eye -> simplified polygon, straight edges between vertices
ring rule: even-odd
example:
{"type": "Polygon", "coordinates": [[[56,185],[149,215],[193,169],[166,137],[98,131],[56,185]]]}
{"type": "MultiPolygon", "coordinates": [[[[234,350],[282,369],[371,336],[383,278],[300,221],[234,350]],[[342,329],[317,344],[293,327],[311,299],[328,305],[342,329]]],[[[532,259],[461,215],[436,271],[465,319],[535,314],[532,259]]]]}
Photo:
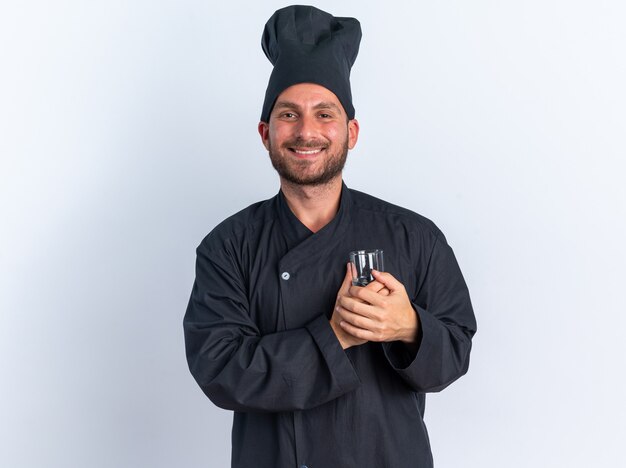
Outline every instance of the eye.
{"type": "Polygon", "coordinates": [[[290,119],[292,119],[296,117],[296,114],[291,112],[285,112],[280,115],[281,118],[290,119]]]}
{"type": "Polygon", "coordinates": [[[318,115],[320,116],[318,117],[324,118],[322,119],[327,119],[332,118],[332,115],[327,113],[322,113],[318,115]]]}

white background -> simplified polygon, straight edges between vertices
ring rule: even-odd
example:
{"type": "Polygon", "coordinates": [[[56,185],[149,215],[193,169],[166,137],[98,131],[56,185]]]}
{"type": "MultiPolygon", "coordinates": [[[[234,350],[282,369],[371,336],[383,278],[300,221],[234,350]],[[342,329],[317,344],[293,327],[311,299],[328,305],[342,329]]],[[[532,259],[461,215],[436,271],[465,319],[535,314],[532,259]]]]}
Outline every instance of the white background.
{"type": "MultiPolygon", "coordinates": [[[[194,277],[195,246],[216,223],[249,204],[275,195],[279,184],[255,131],[271,66],[260,49],[262,25],[283,2],[135,1],[54,1],[3,2],[0,11],[0,461],[2,467],[227,467],[230,459],[230,413],[214,407],[191,379],[184,356],[182,320],[194,277]]],[[[595,0],[381,2],[320,0],[317,6],[336,15],[358,17],[365,34],[351,80],[362,137],[347,161],[346,184],[418,212],[436,221],[455,250],[471,292],[479,324],[469,374],[440,394],[428,396],[426,415],[437,468],[626,467],[625,355],[626,157],[626,7],[623,2],[595,0]]]]}

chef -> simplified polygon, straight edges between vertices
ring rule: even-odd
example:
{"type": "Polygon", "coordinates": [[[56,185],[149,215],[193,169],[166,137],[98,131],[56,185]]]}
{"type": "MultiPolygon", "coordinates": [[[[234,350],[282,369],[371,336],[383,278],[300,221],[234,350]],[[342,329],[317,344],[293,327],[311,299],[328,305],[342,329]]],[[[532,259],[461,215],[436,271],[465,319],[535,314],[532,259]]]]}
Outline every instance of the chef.
{"type": "Polygon", "coordinates": [[[435,223],[412,211],[346,187],[341,175],[349,150],[356,145],[359,133],[350,87],[350,71],[358,52],[362,29],[355,18],[336,17],[311,6],[291,6],[277,11],[266,23],[261,47],[273,65],[257,130],[280,180],[280,190],[275,197],[254,204],[218,224],[197,247],[196,277],[183,323],[189,368],[199,386],[215,405],[233,411],[232,468],[384,468],[433,467],[432,455],[423,418],[426,392],[438,392],[466,373],[476,324],[467,287],[451,248],[435,223]],[[364,247],[384,250],[385,272],[373,271],[374,280],[366,286],[352,286],[347,253],[364,247]]]}

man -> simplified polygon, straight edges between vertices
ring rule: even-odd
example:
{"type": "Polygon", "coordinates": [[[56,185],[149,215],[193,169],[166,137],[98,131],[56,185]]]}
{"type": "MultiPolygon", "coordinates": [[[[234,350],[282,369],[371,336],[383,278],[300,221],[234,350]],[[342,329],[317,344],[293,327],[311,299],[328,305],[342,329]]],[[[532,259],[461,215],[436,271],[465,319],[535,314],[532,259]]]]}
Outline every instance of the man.
{"type": "Polygon", "coordinates": [[[234,411],[232,438],[232,467],[385,468],[432,467],[432,456],[423,417],[426,392],[440,391],[467,371],[472,338],[476,325],[467,289],[453,254],[442,233],[432,222],[410,211],[347,188],[341,178],[348,151],[356,145],[359,131],[350,92],[349,73],[357,54],[361,33],[358,21],[352,18],[336,18],[313,7],[293,6],[278,10],[266,24],[262,46],[273,66],[258,130],[280,179],[280,193],[271,199],[251,206],[220,223],[198,246],[196,278],[184,322],[189,368],[203,391],[217,406],[234,411]],[[384,249],[386,272],[373,272],[375,280],[364,287],[352,286],[347,260],[348,252],[365,248],[384,249]]]}

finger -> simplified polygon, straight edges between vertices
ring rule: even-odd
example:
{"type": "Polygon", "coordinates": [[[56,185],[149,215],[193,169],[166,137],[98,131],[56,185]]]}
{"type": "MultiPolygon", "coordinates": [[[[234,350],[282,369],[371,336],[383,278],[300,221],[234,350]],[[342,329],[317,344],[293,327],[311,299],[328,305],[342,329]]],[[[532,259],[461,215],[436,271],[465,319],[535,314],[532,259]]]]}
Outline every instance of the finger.
{"type": "Polygon", "coordinates": [[[375,280],[365,286],[364,288],[372,291],[377,293],[384,288],[385,288],[385,285],[375,280]]]}
{"type": "Polygon", "coordinates": [[[393,277],[390,273],[386,272],[380,272],[376,270],[372,270],[372,274],[377,281],[383,284],[388,288],[391,293],[398,291],[404,290],[403,284],[393,277]]]}
{"type": "Polygon", "coordinates": [[[368,289],[373,291],[384,296],[388,296],[390,293],[389,289],[383,284],[375,280],[365,286],[365,289],[368,289]]]}
{"type": "Polygon", "coordinates": [[[374,336],[373,333],[368,330],[363,329],[356,327],[345,321],[341,321],[340,324],[341,328],[347,333],[355,337],[363,340],[370,341],[370,338],[374,336]]]}
{"type": "Polygon", "coordinates": [[[361,287],[355,286],[352,286],[349,291],[350,296],[356,298],[365,302],[373,306],[380,307],[384,307],[387,301],[386,296],[389,294],[384,294],[382,295],[378,293],[361,287]]]}
{"type": "Polygon", "coordinates": [[[372,331],[376,329],[377,325],[374,321],[364,316],[351,312],[346,309],[341,307],[337,307],[337,311],[340,318],[340,322],[344,321],[356,327],[372,331]]]}
{"type": "MultiPolygon", "coordinates": [[[[360,299],[349,296],[340,296],[338,299],[338,305],[343,308],[353,313],[367,317],[371,318],[376,316],[375,312],[373,308],[370,304],[361,301],[360,299]]],[[[369,292],[371,294],[377,294],[369,292]]]]}
{"type": "Polygon", "coordinates": [[[348,294],[349,289],[352,285],[352,276],[350,268],[350,264],[349,262],[346,266],[346,273],[344,277],[344,279],[340,288],[340,293],[345,294],[343,295],[348,294]]]}
{"type": "Polygon", "coordinates": [[[348,269],[351,275],[351,278],[356,278],[358,277],[358,273],[356,267],[356,265],[352,262],[348,262],[348,269]]]}

